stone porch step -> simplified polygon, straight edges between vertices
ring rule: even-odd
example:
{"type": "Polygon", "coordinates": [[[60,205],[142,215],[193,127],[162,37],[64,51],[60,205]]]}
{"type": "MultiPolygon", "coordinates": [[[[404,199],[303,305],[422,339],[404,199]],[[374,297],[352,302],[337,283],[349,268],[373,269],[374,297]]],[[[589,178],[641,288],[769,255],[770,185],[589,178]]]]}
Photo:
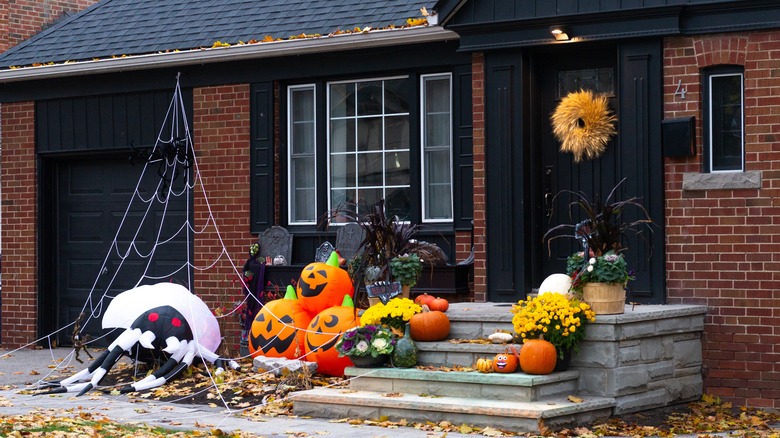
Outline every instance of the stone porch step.
{"type": "Polygon", "coordinates": [[[526,402],[450,396],[445,397],[429,396],[405,393],[387,393],[334,388],[319,388],[292,394],[295,415],[331,418],[377,419],[384,416],[393,421],[406,420],[410,422],[436,422],[447,421],[455,425],[465,424],[480,427],[488,426],[520,433],[540,432],[585,424],[609,417],[616,402],[612,398],[594,397],[584,397],[582,403],[573,403],[564,396],[548,398],[537,402],[526,402]]]}
{"type": "Polygon", "coordinates": [[[487,373],[453,371],[455,372],[423,370],[415,368],[365,368],[348,367],[344,373],[350,380],[350,389],[354,390],[387,393],[425,394],[432,396],[466,397],[496,400],[533,402],[555,396],[576,395],[578,387],[579,371],[556,372],[548,375],[531,375],[519,372],[515,373],[487,373]]]}
{"type": "MultiPolygon", "coordinates": [[[[422,365],[453,367],[451,366],[473,366],[478,358],[483,357],[491,358],[500,353],[507,351],[509,345],[505,344],[487,344],[465,343],[457,343],[446,341],[436,342],[416,342],[418,349],[418,363],[422,365]]],[[[513,344],[518,352],[521,345],[517,344],[513,344]]]]}

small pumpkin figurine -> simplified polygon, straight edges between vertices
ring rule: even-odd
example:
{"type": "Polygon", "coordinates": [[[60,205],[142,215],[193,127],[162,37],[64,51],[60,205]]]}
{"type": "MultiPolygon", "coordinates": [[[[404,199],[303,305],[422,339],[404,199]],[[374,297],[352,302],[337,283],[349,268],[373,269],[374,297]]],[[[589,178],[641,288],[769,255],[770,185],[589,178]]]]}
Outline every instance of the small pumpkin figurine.
{"type": "Polygon", "coordinates": [[[312,319],[307,329],[305,341],[305,350],[308,360],[318,362],[317,373],[333,376],[343,376],[345,367],[354,365],[347,356],[339,357],[339,353],[335,346],[342,334],[346,331],[359,325],[359,318],[356,314],[353,301],[349,295],[345,295],[341,306],[334,306],[324,310],[312,319]]]}
{"type": "Polygon", "coordinates": [[[312,318],[323,310],[335,306],[339,306],[345,295],[354,296],[354,287],[348,272],[339,266],[339,254],[334,250],[330,255],[327,262],[314,262],[306,266],[301,272],[296,291],[302,307],[312,318]]]}
{"type": "Polygon", "coordinates": [[[252,357],[261,356],[295,359],[303,355],[304,350],[305,330],[311,319],[301,307],[293,287],[289,284],[284,298],[275,300],[265,304],[260,310],[252,323],[249,335],[248,349],[252,357]]]}
{"type": "Polygon", "coordinates": [[[542,375],[549,374],[554,370],[557,360],[557,353],[554,345],[543,339],[527,339],[520,350],[519,355],[520,366],[523,372],[530,374],[537,374],[542,375]]]}
{"type": "MultiPolygon", "coordinates": [[[[513,354],[511,354],[508,348],[504,353],[500,353],[495,356],[492,362],[492,367],[493,371],[500,373],[513,373],[517,370],[519,363],[519,357],[516,352],[513,354]]],[[[514,353],[514,347],[512,347],[514,353]]]]}
{"type": "Polygon", "coordinates": [[[422,305],[422,312],[413,315],[409,321],[411,336],[413,340],[422,342],[431,341],[439,341],[445,339],[449,335],[450,329],[450,320],[442,311],[431,311],[427,305],[422,305]]]}
{"type": "Polygon", "coordinates": [[[493,360],[489,358],[478,358],[475,367],[479,372],[484,373],[491,373],[493,370],[493,360]]]}

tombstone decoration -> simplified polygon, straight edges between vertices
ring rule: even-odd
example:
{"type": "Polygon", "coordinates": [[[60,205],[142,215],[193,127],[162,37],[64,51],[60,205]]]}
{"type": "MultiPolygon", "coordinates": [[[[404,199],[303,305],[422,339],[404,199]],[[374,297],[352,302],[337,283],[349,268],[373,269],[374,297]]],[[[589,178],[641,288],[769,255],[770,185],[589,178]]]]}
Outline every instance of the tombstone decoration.
{"type": "Polygon", "coordinates": [[[358,223],[351,222],[340,227],[337,232],[336,247],[342,257],[347,260],[350,260],[359,254],[361,244],[365,236],[365,230],[358,223]]]}
{"type": "Polygon", "coordinates": [[[400,282],[381,281],[365,287],[369,298],[378,298],[383,304],[387,304],[389,300],[401,294],[402,292],[402,286],[400,282]]]}
{"type": "Polygon", "coordinates": [[[320,245],[317,250],[315,254],[314,261],[317,262],[323,262],[321,263],[327,262],[331,254],[335,249],[331,243],[326,241],[320,245]]]}
{"type": "Polygon", "coordinates": [[[288,263],[292,258],[292,242],[293,236],[283,227],[275,225],[265,230],[261,235],[258,240],[260,247],[260,255],[265,259],[273,264],[272,259],[281,254],[288,263]]]}

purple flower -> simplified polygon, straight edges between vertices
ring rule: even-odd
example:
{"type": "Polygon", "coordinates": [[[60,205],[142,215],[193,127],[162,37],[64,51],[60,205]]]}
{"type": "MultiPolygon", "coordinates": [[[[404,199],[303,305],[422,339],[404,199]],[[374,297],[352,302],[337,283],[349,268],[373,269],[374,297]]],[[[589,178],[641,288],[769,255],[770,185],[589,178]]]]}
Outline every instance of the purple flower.
{"type": "Polygon", "coordinates": [[[353,342],[348,340],[344,340],[341,345],[341,349],[346,352],[352,350],[353,346],[354,348],[354,344],[353,342]]]}

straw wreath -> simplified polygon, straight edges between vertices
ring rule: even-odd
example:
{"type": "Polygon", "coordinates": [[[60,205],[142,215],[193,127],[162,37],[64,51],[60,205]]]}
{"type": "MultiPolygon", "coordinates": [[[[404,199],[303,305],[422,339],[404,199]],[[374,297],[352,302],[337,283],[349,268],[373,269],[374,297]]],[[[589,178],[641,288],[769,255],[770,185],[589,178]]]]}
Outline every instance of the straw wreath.
{"type": "Polygon", "coordinates": [[[600,156],[604,151],[610,139],[616,132],[614,126],[616,118],[609,110],[607,97],[603,95],[595,96],[592,91],[581,90],[577,92],[569,93],[560,103],[551,117],[554,135],[561,142],[560,151],[573,153],[575,162],[579,162],[584,158],[591,159],[600,156]]]}

